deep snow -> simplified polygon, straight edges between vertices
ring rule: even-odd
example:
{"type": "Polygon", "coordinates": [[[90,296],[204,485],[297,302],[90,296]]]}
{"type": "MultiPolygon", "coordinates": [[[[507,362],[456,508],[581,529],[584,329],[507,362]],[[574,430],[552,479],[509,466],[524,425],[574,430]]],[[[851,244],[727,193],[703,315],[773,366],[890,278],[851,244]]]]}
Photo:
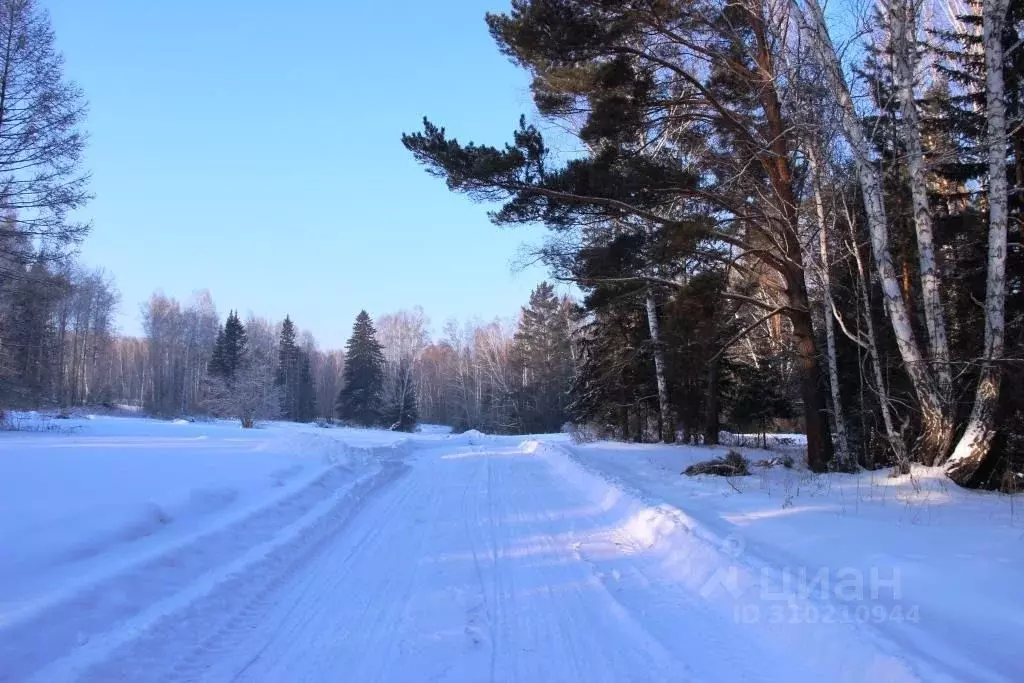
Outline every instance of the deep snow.
{"type": "Polygon", "coordinates": [[[732,479],[680,476],[681,469],[714,449],[600,443],[574,446],[564,436],[500,437],[427,428],[417,435],[279,424],[245,432],[230,422],[173,424],[140,418],[98,418],[55,422],[62,432],[0,433],[0,681],[221,680],[398,681],[847,680],[852,681],[1021,680],[1024,666],[1013,646],[1021,627],[1024,522],[1010,497],[958,490],[927,469],[893,481],[881,473],[818,476],[779,467],[732,479]]]}

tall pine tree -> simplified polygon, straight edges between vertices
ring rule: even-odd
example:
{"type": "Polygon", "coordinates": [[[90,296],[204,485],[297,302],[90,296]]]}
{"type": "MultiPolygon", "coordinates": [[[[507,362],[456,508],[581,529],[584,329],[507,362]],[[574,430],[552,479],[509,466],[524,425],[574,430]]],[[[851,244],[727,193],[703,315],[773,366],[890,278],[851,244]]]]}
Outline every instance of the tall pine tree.
{"type": "Polygon", "coordinates": [[[353,332],[346,345],[346,359],[343,376],[344,384],[337,401],[337,414],[340,419],[364,426],[372,426],[380,423],[382,417],[383,353],[370,317],[364,309],[358,315],[353,326],[353,332]]]}

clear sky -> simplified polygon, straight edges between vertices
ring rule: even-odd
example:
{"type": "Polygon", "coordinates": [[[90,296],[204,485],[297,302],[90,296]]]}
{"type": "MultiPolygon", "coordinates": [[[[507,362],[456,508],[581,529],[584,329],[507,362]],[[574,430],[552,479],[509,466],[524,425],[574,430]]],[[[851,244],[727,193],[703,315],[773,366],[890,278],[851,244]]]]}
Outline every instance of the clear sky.
{"type": "Polygon", "coordinates": [[[84,214],[95,223],[81,250],[81,261],[112,272],[122,295],[120,325],[123,333],[139,334],[139,306],[156,288],[185,301],[196,289],[209,288],[222,316],[230,307],[275,319],[289,313],[301,328],[312,330],[323,347],[341,346],[360,307],[376,315],[421,304],[438,330],[446,318],[513,316],[545,273],[537,266],[514,274],[512,265],[521,244],[539,242],[542,228],[499,229],[488,222],[485,206],[448,192],[442,180],[428,176],[400,144],[401,132],[417,130],[425,114],[463,139],[499,143],[509,139],[521,112],[531,113],[527,76],[498,53],[483,22],[484,12],[508,8],[503,0],[386,1],[266,0],[41,0],[49,10],[68,75],[82,87],[90,103],[88,164],[96,197],[84,214]]]}

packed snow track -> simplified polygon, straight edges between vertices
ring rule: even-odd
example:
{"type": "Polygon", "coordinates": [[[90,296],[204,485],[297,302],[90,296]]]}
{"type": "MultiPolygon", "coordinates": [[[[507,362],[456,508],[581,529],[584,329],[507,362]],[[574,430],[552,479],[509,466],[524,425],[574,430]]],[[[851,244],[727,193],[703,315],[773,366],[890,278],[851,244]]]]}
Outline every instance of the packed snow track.
{"type": "MultiPolygon", "coordinates": [[[[602,501],[564,469],[578,466],[553,445],[508,439],[453,437],[420,443],[376,458],[334,480],[329,469],[322,498],[301,504],[271,533],[256,523],[225,530],[239,548],[217,554],[209,538],[166,555],[90,596],[78,596],[70,606],[97,616],[62,630],[52,609],[32,625],[38,644],[33,657],[17,660],[17,642],[8,641],[0,680],[69,681],[520,681],[527,683],[554,681],[919,680],[913,669],[893,651],[842,628],[807,630],[737,624],[722,602],[702,595],[668,558],[647,551],[641,520],[625,518],[615,499],[602,501]],[[134,612],[117,613],[109,602],[110,590],[131,592],[134,582],[146,585],[156,601],[134,612]],[[207,558],[201,569],[189,570],[192,556],[207,558]],[[39,629],[51,629],[54,637],[39,639],[39,629]]],[[[233,544],[222,536],[216,547],[233,544]]]]}

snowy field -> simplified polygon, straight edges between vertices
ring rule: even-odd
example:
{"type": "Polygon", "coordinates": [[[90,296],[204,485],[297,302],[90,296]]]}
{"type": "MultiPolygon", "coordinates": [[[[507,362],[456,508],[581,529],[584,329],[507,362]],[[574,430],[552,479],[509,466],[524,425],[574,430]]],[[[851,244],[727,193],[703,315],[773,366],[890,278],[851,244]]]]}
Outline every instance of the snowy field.
{"type": "MultiPolygon", "coordinates": [[[[1024,681],[1024,663],[1016,649],[1024,603],[1024,511],[1013,497],[959,490],[928,469],[891,480],[883,472],[821,476],[783,467],[757,468],[748,477],[680,477],[685,466],[725,450],[601,443],[574,446],[564,436],[496,437],[428,428],[414,435],[281,424],[243,431],[233,423],[173,423],[137,418],[97,417],[46,423],[52,430],[0,433],[0,681],[677,681],[1024,681]]],[[[744,448],[753,461],[769,454],[744,448]]]]}

